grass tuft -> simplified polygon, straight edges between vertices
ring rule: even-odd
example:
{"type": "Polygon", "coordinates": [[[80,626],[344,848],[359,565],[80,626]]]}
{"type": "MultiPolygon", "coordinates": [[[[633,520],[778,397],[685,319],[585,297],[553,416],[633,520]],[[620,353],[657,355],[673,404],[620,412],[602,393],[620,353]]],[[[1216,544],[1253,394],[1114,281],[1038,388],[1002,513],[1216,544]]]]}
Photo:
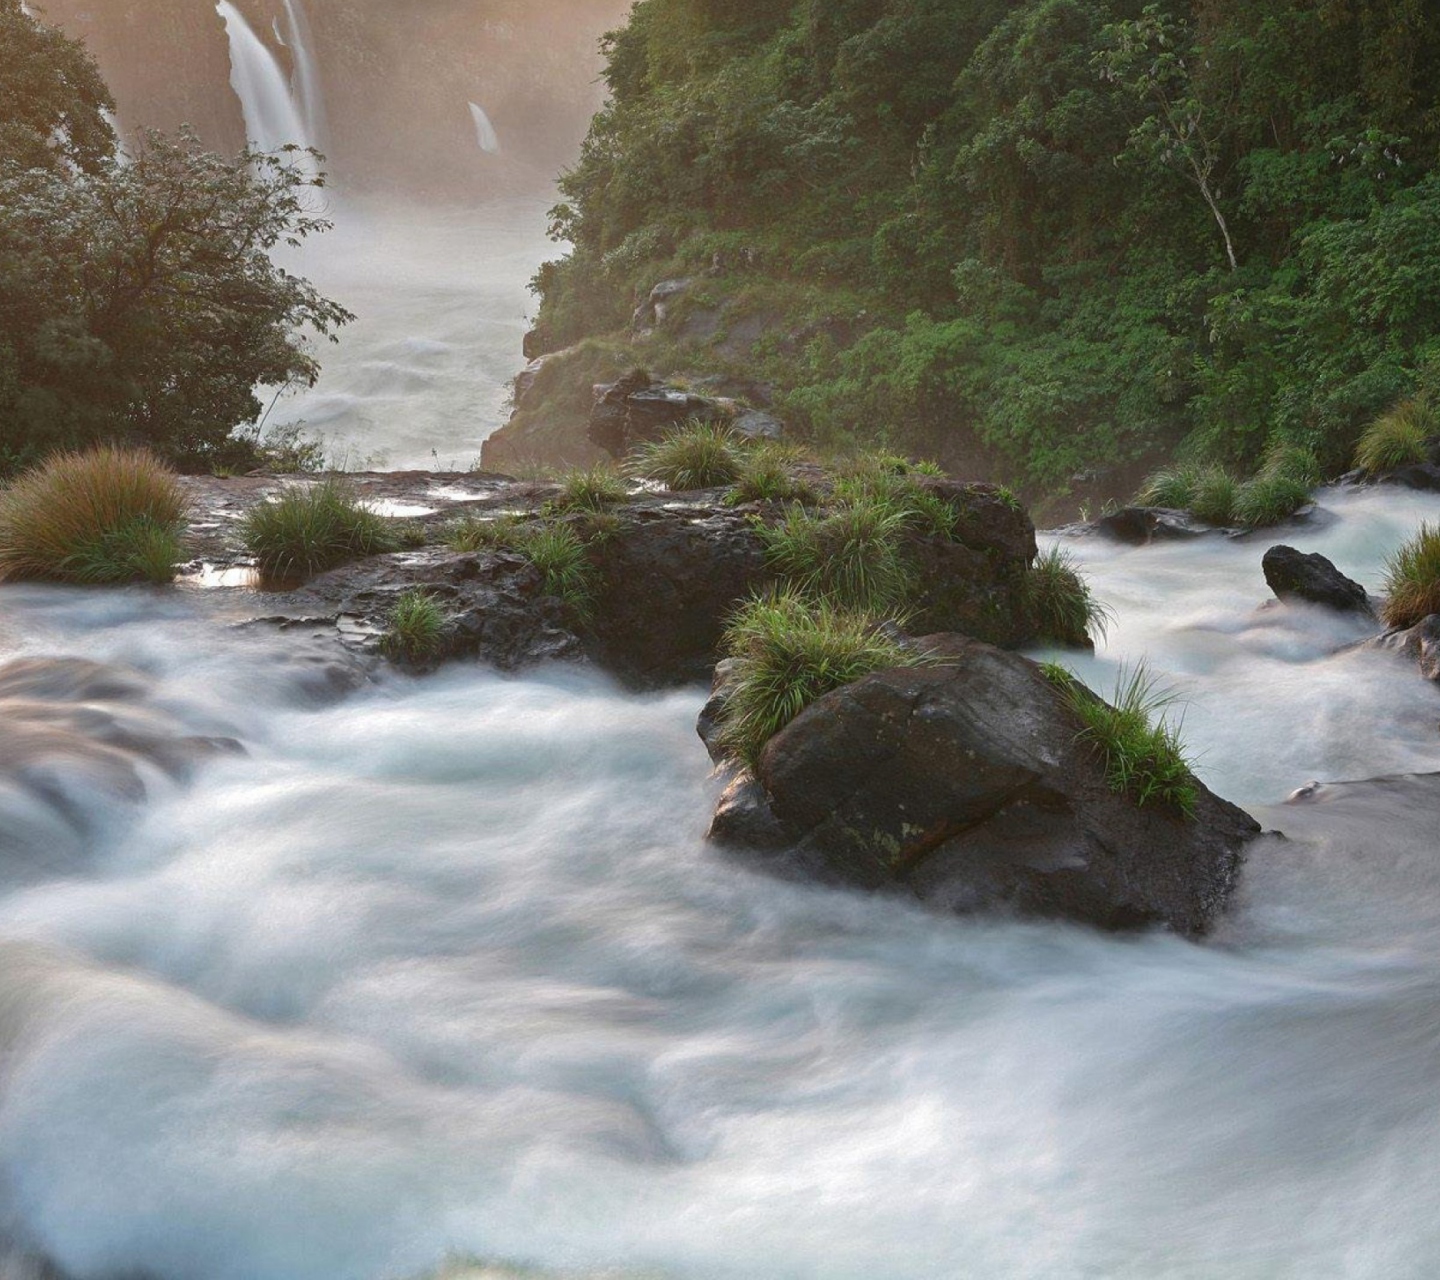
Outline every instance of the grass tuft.
{"type": "Polygon", "coordinates": [[[276,499],[260,503],[247,513],[241,525],[241,539],[264,573],[284,575],[309,575],[357,558],[397,550],[399,543],[389,522],[360,503],[347,482],[331,476],[312,484],[290,486],[276,499]]]}
{"type": "Polygon", "coordinates": [[[1373,422],[1360,437],[1354,457],[1355,465],[1371,474],[1424,462],[1427,456],[1426,444],[1428,439],[1440,433],[1440,418],[1423,398],[1411,397],[1400,402],[1373,422]]]}
{"type": "Polygon", "coordinates": [[[1390,627],[1411,627],[1431,614],[1440,613],[1440,525],[1424,522],[1413,537],[1388,558],[1385,566],[1384,601],[1380,610],[1383,621],[1390,627]]]}
{"type": "Polygon", "coordinates": [[[1142,662],[1119,670],[1110,703],[1105,702],[1080,682],[1071,672],[1056,664],[1044,664],[1041,672],[1063,692],[1067,705],[1083,726],[1076,738],[1091,745],[1102,758],[1108,786],[1116,793],[1128,796],[1138,806],[1161,804],[1175,809],[1186,819],[1194,819],[1198,798],[1198,786],[1180,737],[1180,724],[1166,717],[1177,695],[1158,684],[1142,662]]]}
{"type": "Polygon", "coordinates": [[[758,443],[742,452],[742,470],[723,500],[731,506],[760,501],[791,501],[809,505],[817,500],[817,495],[808,483],[794,475],[792,467],[799,457],[799,451],[793,446],[766,441],[758,443]]]}
{"type": "Polygon", "coordinates": [[[1072,556],[1056,545],[1040,554],[1024,578],[1024,600],[1035,638],[1063,645],[1088,645],[1104,635],[1112,618],[1111,611],[1094,596],[1088,582],[1078,569],[1072,556]]]}
{"type": "Polygon", "coordinates": [[[543,575],[545,592],[560,598],[581,617],[588,617],[594,602],[595,572],[587,557],[587,545],[577,533],[565,525],[556,524],[518,525],[511,536],[510,548],[529,559],[543,575]]]}
{"type": "Polygon", "coordinates": [[[416,588],[402,593],[388,616],[386,630],[380,641],[382,652],[391,659],[408,662],[423,662],[436,657],[442,646],[446,625],[446,616],[439,603],[424,589],[416,588]]]}
{"type": "Polygon", "coordinates": [[[1247,528],[1258,528],[1273,525],[1290,516],[1310,500],[1310,486],[1292,475],[1262,473],[1239,487],[1233,506],[1233,521],[1247,528]]]}
{"type": "Polygon", "coordinates": [[[469,553],[484,549],[508,547],[520,522],[515,515],[504,514],[490,518],[468,515],[449,522],[443,527],[442,540],[447,547],[456,552],[469,553]]]}
{"type": "Polygon", "coordinates": [[[816,517],[797,504],[789,507],[779,525],[758,527],[770,563],[796,590],[828,599],[843,607],[883,612],[905,605],[915,586],[902,541],[907,525],[907,514],[892,504],[872,498],[841,507],[816,517]]]}
{"type": "Polygon", "coordinates": [[[1190,465],[1177,465],[1153,473],[1145,478],[1135,496],[1136,505],[1151,507],[1160,507],[1181,510],[1189,510],[1197,492],[1200,468],[1190,465]]]}
{"type": "Polygon", "coordinates": [[[681,492],[733,484],[743,473],[743,461],[737,441],[728,428],[719,424],[691,423],[664,436],[661,440],[641,446],[636,452],[630,466],[635,475],[663,484],[670,492],[681,492]]]}
{"type": "Polygon", "coordinates": [[[630,496],[628,487],[623,477],[613,468],[602,464],[583,470],[572,470],[560,478],[561,492],[546,505],[550,510],[556,512],[582,511],[587,512],[599,512],[626,501],[630,496]]]}
{"type": "Polygon", "coordinates": [[[0,497],[0,579],[29,578],[88,584],[104,584],[140,581],[169,582],[181,557],[181,534],[186,503],[177,478],[147,451],[104,446],[90,451],[59,454],[20,476],[0,497]]]}
{"type": "Polygon", "coordinates": [[[754,769],[766,743],[818,697],[876,671],[928,661],[881,631],[874,615],[808,599],[795,592],[783,592],[749,602],[733,617],[724,637],[725,650],[736,660],[733,678],[727,689],[720,740],[725,753],[754,769]]]}

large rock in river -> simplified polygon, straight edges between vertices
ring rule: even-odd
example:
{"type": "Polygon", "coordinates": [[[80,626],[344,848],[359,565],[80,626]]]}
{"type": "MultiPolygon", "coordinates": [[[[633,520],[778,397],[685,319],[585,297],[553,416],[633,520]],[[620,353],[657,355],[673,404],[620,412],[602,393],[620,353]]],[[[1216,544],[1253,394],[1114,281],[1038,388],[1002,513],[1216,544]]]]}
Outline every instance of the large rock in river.
{"type": "Polygon", "coordinates": [[[717,810],[710,836],[720,843],[754,850],[781,872],[870,889],[896,889],[957,912],[996,907],[1116,928],[1163,924],[1188,937],[1204,933],[1223,909],[1237,882],[1246,843],[1260,832],[1257,822],[1198,783],[1194,816],[1154,801],[1143,806],[1109,788],[1099,754],[1084,740],[1062,693],[1027,659],[963,637],[945,636],[922,641],[943,663],[881,672],[835,691],[814,703],[767,744],[754,778],[744,774],[731,784],[717,810]]]}
{"type": "Polygon", "coordinates": [[[1306,554],[1282,544],[1271,547],[1264,555],[1262,565],[1267,584],[1280,600],[1314,603],[1342,612],[1371,613],[1372,607],[1364,587],[1341,573],[1331,561],[1317,553],[1306,554]]]}

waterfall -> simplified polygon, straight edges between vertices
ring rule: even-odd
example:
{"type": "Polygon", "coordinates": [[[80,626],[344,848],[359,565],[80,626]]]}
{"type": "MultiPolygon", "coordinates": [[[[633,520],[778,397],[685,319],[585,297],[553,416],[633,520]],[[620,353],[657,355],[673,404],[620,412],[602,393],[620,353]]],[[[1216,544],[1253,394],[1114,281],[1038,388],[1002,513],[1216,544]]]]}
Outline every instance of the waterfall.
{"type": "MultiPolygon", "coordinates": [[[[298,102],[277,59],[257,35],[231,0],[219,0],[216,7],[225,24],[230,45],[231,85],[241,103],[248,140],[262,151],[273,152],[288,144],[313,146],[315,139],[302,105],[298,102]]],[[[297,51],[297,70],[300,64],[300,56],[297,51]]],[[[301,163],[302,168],[310,168],[309,163],[301,163]]],[[[308,49],[304,57],[309,64],[308,49]]]]}
{"type": "Polygon", "coordinates": [[[313,45],[309,23],[301,0],[285,0],[288,40],[293,60],[292,100],[298,98],[298,104],[313,144],[323,148],[327,133],[327,124],[321,80],[312,51],[313,45]]]}
{"type": "Polygon", "coordinates": [[[472,101],[468,103],[476,128],[478,145],[482,151],[488,154],[498,154],[501,149],[496,131],[487,114],[480,106],[472,101]]]}

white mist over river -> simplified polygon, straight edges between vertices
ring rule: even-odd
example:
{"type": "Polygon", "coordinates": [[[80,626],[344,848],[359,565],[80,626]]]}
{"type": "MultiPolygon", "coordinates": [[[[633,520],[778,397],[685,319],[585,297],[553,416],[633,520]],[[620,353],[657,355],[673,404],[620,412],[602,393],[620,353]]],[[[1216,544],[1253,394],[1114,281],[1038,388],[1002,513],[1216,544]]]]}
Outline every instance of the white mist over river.
{"type": "MultiPolygon", "coordinates": [[[[463,1254],[569,1272],[749,1280],[1111,1280],[1422,1280],[1440,1260],[1440,887],[1433,789],[1419,782],[1324,792],[1317,803],[1256,810],[1295,838],[1254,849],[1236,908],[1215,939],[1199,947],[1159,934],[1119,938],[1061,925],[941,917],[899,901],[780,883],[730,863],[701,841],[715,785],[693,726],[703,690],[634,697],[591,673],[558,668],[512,679],[464,666],[418,681],[398,678],[329,706],[308,703],[269,641],[221,625],[193,595],[0,587],[0,657],[71,654],[140,667],[156,678],[160,703],[196,733],[235,735],[247,752],[207,763],[188,786],[153,779],[146,806],[101,815],[101,838],[61,875],[0,878],[0,1221],[18,1246],[48,1256],[78,1280],[399,1280],[463,1254]]],[[[1191,699],[1185,729],[1211,785],[1254,809],[1306,781],[1440,768],[1440,695],[1392,654],[1329,652],[1358,633],[1312,612],[1262,611],[1261,540],[1208,539],[1138,550],[1072,540],[1117,619],[1097,661],[1075,664],[1106,689],[1114,661],[1145,655],[1191,699]]],[[[1372,490],[1323,494],[1333,524],[1283,536],[1375,586],[1379,561],[1440,499],[1372,490]]]]}

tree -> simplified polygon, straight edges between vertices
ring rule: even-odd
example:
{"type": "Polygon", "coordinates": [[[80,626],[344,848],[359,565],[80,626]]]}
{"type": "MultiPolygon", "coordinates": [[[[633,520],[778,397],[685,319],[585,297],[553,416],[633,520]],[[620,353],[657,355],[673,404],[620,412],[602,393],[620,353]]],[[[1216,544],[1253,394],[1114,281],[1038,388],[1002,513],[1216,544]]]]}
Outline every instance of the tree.
{"type": "Polygon", "coordinates": [[[260,416],[256,385],[313,384],[319,365],[301,332],[332,337],[350,313],[274,263],[271,251],[329,227],[314,209],[314,190],[323,183],[300,169],[296,148],[271,156],[246,149],[233,162],[205,152],[191,134],[170,138],[150,132],[122,160],[100,110],[109,101],[82,48],[20,12],[16,0],[0,0],[0,25],[19,40],[0,59],[0,103],[24,96],[27,85],[45,87],[48,105],[0,140],[0,442],[11,466],[54,449],[105,440],[144,444],[183,466],[209,466],[240,450],[233,429],[260,416]]]}

